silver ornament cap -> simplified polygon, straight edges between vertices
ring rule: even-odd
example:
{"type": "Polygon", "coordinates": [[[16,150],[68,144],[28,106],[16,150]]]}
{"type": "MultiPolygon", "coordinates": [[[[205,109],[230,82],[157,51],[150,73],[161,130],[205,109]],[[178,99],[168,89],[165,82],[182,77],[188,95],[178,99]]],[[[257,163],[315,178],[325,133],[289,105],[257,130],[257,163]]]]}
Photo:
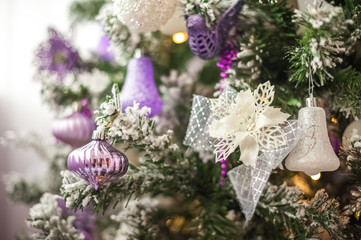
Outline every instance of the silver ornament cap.
{"type": "Polygon", "coordinates": [[[92,134],[92,139],[95,140],[105,140],[105,136],[104,131],[94,130],[92,134]]]}
{"type": "Polygon", "coordinates": [[[317,98],[315,98],[312,96],[310,96],[310,97],[306,99],[306,106],[309,107],[318,107],[318,102],[317,98]]]}

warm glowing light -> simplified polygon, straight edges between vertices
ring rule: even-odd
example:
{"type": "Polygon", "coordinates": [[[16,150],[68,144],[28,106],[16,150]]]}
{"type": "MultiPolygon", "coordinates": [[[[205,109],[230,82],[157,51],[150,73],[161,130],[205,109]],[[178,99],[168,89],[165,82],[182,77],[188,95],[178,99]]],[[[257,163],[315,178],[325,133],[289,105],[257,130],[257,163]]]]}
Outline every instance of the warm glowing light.
{"type": "Polygon", "coordinates": [[[320,179],[321,175],[321,173],[318,173],[318,174],[310,176],[312,179],[316,181],[320,179]]]}
{"type": "Polygon", "coordinates": [[[185,217],[181,216],[178,216],[167,220],[166,222],[166,226],[171,230],[169,231],[175,232],[179,232],[181,229],[185,221],[185,217]]]}
{"type": "Polygon", "coordinates": [[[338,120],[336,118],[332,117],[331,121],[336,124],[338,123],[338,120]]]}
{"type": "Polygon", "coordinates": [[[177,32],[179,33],[174,33],[172,37],[173,41],[177,44],[179,44],[183,43],[188,40],[188,34],[184,32],[177,32]]]}
{"type": "Polygon", "coordinates": [[[355,216],[357,220],[359,220],[361,213],[360,211],[359,211],[355,213],[355,216]]]}

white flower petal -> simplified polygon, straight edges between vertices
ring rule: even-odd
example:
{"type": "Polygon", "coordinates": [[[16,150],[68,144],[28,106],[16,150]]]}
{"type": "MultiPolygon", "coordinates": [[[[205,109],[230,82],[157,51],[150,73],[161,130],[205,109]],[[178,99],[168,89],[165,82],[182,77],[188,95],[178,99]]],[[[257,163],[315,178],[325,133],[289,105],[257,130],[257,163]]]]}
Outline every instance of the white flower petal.
{"type": "Polygon", "coordinates": [[[290,115],[282,112],[281,113],[281,109],[279,108],[268,107],[260,114],[258,119],[256,119],[256,129],[260,129],[264,127],[273,126],[280,124],[286,121],[287,119],[290,115]]]}
{"type": "Polygon", "coordinates": [[[255,138],[251,136],[246,136],[243,141],[239,145],[241,153],[240,160],[241,161],[247,166],[251,166],[254,167],[256,166],[256,162],[259,150],[259,146],[255,138]]]}

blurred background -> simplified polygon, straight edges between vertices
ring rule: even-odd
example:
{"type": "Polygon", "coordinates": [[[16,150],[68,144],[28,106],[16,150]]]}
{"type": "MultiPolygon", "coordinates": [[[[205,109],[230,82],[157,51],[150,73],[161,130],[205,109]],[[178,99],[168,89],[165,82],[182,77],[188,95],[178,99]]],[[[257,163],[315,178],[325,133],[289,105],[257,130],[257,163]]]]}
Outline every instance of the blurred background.
{"type": "MultiPolygon", "coordinates": [[[[71,36],[69,28],[70,23],[68,10],[71,0],[0,0],[0,51],[1,55],[0,62],[0,137],[7,130],[17,130],[35,132],[47,139],[52,140],[50,129],[51,122],[55,117],[46,105],[42,104],[40,94],[41,84],[32,78],[36,70],[33,64],[34,52],[40,43],[47,39],[47,28],[51,26],[71,36]]],[[[16,171],[27,176],[42,174],[45,170],[45,165],[34,152],[29,150],[9,148],[0,148],[0,177],[7,173],[16,171]]],[[[26,227],[25,219],[28,215],[28,208],[24,205],[11,203],[5,193],[4,184],[0,180],[0,229],[2,240],[13,239],[13,235],[26,227]]],[[[84,51],[89,48],[93,48],[98,42],[102,31],[97,24],[81,26],[77,32],[77,36],[73,36],[77,48],[84,51]]]]}

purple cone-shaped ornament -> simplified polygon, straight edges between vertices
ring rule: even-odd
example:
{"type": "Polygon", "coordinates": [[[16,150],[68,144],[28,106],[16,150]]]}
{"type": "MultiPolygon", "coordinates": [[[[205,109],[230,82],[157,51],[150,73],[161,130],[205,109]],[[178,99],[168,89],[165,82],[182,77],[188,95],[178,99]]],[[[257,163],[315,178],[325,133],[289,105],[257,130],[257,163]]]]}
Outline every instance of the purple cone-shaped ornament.
{"type": "Polygon", "coordinates": [[[158,92],[154,79],[153,67],[152,63],[150,59],[146,57],[142,57],[138,58],[132,58],[128,64],[126,80],[120,94],[120,98],[122,105],[123,112],[129,106],[133,106],[134,101],[140,104],[140,108],[144,106],[151,108],[151,112],[150,117],[157,115],[162,109],[163,104],[158,92]]]}
{"type": "Polygon", "coordinates": [[[52,130],[52,134],[59,140],[67,144],[71,145],[74,149],[79,147],[91,141],[91,136],[93,131],[95,130],[96,126],[95,122],[90,118],[85,116],[79,112],[75,112],[67,117],[60,119],[54,121],[51,126],[52,130]]]}
{"type": "Polygon", "coordinates": [[[121,152],[112,146],[106,141],[104,139],[104,135],[94,130],[93,141],[82,147],[78,148],[71,152],[68,158],[67,162],[69,170],[75,173],[92,184],[97,191],[98,187],[105,183],[113,180],[122,176],[127,172],[128,166],[128,160],[126,156],[121,152]]]}

